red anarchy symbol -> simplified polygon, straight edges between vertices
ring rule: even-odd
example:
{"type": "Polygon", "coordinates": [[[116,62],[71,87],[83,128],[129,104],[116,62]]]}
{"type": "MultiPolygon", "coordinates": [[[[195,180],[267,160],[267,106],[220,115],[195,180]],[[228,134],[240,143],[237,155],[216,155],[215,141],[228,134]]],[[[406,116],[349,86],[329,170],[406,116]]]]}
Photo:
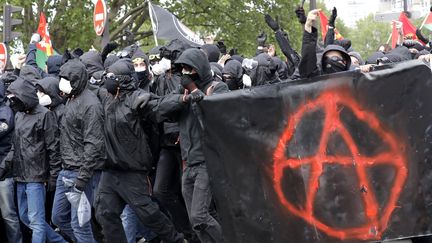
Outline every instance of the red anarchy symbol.
{"type": "Polygon", "coordinates": [[[325,91],[315,100],[306,103],[290,116],[288,124],[284,131],[274,152],[273,179],[274,188],[281,203],[290,213],[305,220],[308,224],[313,225],[323,232],[332,237],[340,239],[379,240],[386,229],[403,187],[408,173],[402,147],[394,134],[386,130],[374,114],[364,109],[344,90],[325,91]],[[354,165],[359,181],[358,188],[361,193],[365,211],[366,223],[357,227],[343,229],[331,227],[322,222],[314,216],[314,210],[313,206],[319,186],[319,180],[325,164],[340,164],[345,167],[354,165]],[[322,135],[319,142],[319,146],[316,154],[310,157],[300,158],[287,158],[286,149],[296,130],[296,126],[307,113],[319,110],[320,108],[325,112],[322,135]],[[360,154],[360,152],[351,135],[340,119],[338,105],[351,109],[356,118],[368,125],[389,147],[388,151],[369,157],[360,154]],[[285,169],[297,169],[303,165],[310,165],[311,171],[304,205],[297,207],[287,200],[282,189],[283,174],[285,169]],[[395,170],[395,178],[390,193],[389,199],[379,216],[379,206],[371,185],[368,179],[366,169],[375,165],[384,165],[392,165],[395,170]],[[326,154],[327,144],[331,134],[339,132],[351,152],[351,156],[331,155],[326,154]]]}

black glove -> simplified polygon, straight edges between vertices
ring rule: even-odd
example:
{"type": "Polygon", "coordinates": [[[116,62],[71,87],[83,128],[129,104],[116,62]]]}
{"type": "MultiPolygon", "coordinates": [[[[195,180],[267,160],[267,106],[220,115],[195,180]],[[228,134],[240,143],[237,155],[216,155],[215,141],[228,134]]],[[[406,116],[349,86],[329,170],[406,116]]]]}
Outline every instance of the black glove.
{"type": "Polygon", "coordinates": [[[334,7],[332,11],[332,15],[330,17],[329,22],[329,26],[333,27],[334,29],[335,25],[335,21],[337,16],[337,9],[334,7]]]}
{"type": "Polygon", "coordinates": [[[217,41],[217,45],[221,53],[221,54],[225,55],[227,53],[226,48],[226,44],[225,46],[224,41],[220,40],[222,41],[217,41]]]}
{"type": "Polygon", "coordinates": [[[74,191],[81,193],[82,192],[85,190],[86,183],[80,180],[76,180],[75,184],[74,185],[74,191]]]}
{"type": "Polygon", "coordinates": [[[191,75],[182,75],[181,78],[180,82],[183,87],[187,87],[190,84],[194,82],[190,76],[191,75]]]}
{"type": "Polygon", "coordinates": [[[229,55],[232,56],[239,54],[238,53],[238,49],[237,48],[233,48],[229,51],[229,55]]]}
{"type": "Polygon", "coordinates": [[[276,31],[280,29],[279,23],[273,19],[270,15],[266,14],[265,15],[265,20],[268,26],[274,31],[276,31]]]}
{"type": "Polygon", "coordinates": [[[202,100],[203,98],[204,100],[205,95],[201,90],[197,89],[195,90],[188,95],[187,96],[186,100],[190,100],[192,102],[198,102],[202,100]]]}
{"type": "Polygon", "coordinates": [[[73,59],[73,57],[71,53],[70,54],[69,50],[66,49],[62,57],[62,65],[64,64],[68,61],[72,59],[73,59]]]}
{"type": "Polygon", "coordinates": [[[74,58],[78,58],[84,54],[84,52],[81,48],[77,48],[72,51],[72,55],[74,58]]]}
{"type": "Polygon", "coordinates": [[[301,24],[305,24],[307,19],[307,17],[306,17],[304,8],[299,6],[299,7],[296,8],[295,12],[298,19],[301,24]]]}
{"type": "Polygon", "coordinates": [[[109,42],[103,49],[101,54],[102,58],[102,61],[105,62],[106,58],[108,55],[110,53],[116,49],[119,45],[115,42],[109,42]]]}
{"type": "Polygon", "coordinates": [[[265,43],[267,39],[267,35],[262,31],[261,31],[257,38],[258,46],[265,46],[265,43]]]}
{"type": "Polygon", "coordinates": [[[133,110],[142,109],[147,105],[149,101],[151,96],[150,93],[144,93],[137,97],[133,103],[132,108],[133,110]]]}

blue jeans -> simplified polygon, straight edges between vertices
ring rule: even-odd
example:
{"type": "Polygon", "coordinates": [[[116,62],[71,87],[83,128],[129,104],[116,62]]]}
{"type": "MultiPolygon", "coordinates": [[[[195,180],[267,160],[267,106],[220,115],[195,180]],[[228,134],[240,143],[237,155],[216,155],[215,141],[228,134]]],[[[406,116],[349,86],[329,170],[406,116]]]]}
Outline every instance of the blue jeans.
{"type": "Polygon", "coordinates": [[[52,242],[56,242],[67,243],[64,239],[51,228],[45,220],[45,193],[46,195],[45,187],[43,183],[27,183],[17,182],[17,194],[19,211],[19,215],[22,222],[32,230],[32,243],[44,243],[47,241],[52,242]]]}
{"type": "Polygon", "coordinates": [[[7,178],[3,181],[0,181],[0,208],[2,217],[4,221],[7,237],[9,242],[20,243],[22,242],[22,237],[19,220],[18,218],[17,211],[14,200],[15,196],[14,189],[14,182],[12,178],[7,178]]]}
{"type": "Polygon", "coordinates": [[[126,205],[121,215],[121,219],[128,243],[136,243],[136,238],[143,237],[148,241],[152,240],[157,237],[157,235],[143,225],[139,220],[135,213],[129,205],[126,205]]]}
{"type": "MultiPolygon", "coordinates": [[[[79,173],[78,171],[65,170],[61,170],[57,179],[55,196],[54,199],[52,214],[52,222],[66,235],[75,242],[80,243],[91,243],[95,242],[92,231],[91,225],[90,221],[81,227],[79,225],[77,212],[77,208],[71,205],[64,193],[71,192],[73,188],[65,186],[62,177],[75,181],[79,173]]],[[[100,177],[100,173],[96,172],[87,184],[84,191],[90,203],[93,204],[93,196],[95,187],[96,187],[100,177]]]]}

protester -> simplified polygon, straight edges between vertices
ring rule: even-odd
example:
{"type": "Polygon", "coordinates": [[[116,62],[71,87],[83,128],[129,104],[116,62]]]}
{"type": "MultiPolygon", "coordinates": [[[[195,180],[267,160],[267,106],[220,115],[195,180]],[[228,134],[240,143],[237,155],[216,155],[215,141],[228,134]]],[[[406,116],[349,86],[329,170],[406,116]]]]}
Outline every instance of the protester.
{"type": "Polygon", "coordinates": [[[17,183],[17,193],[19,213],[21,221],[32,230],[32,242],[38,242],[43,243],[47,240],[51,242],[65,242],[60,235],[55,232],[45,221],[45,198],[46,192],[44,183],[51,183],[57,175],[61,162],[59,151],[58,135],[59,131],[55,115],[46,108],[40,105],[35,86],[28,80],[18,78],[8,87],[10,106],[15,113],[15,126],[13,147],[7,159],[13,165],[14,178],[17,183]]]}
{"type": "Polygon", "coordinates": [[[71,204],[64,193],[71,192],[85,193],[90,203],[93,204],[93,195],[98,184],[101,170],[105,159],[105,153],[103,127],[103,114],[102,107],[96,95],[87,89],[88,78],[86,67],[76,58],[67,61],[61,68],[59,75],[61,79],[59,83],[59,88],[68,98],[61,123],[60,136],[60,147],[62,162],[62,168],[57,179],[55,195],[52,216],[52,222],[66,235],[71,239],[77,242],[93,242],[93,233],[89,221],[80,227],[77,212],[77,205],[71,204]]]}
{"type": "Polygon", "coordinates": [[[136,110],[131,109],[137,101],[146,103],[151,98],[150,94],[136,88],[134,77],[134,66],[130,59],[121,59],[109,67],[105,76],[105,90],[100,94],[106,117],[104,126],[108,158],[101,178],[96,208],[96,215],[103,228],[104,237],[114,242],[126,242],[126,237],[121,223],[120,216],[126,204],[130,206],[143,224],[157,234],[163,241],[177,243],[183,242],[183,235],[177,232],[167,217],[161,213],[156,203],[153,202],[149,195],[149,185],[147,176],[152,160],[152,155],[141,122],[150,122],[151,108],[143,105],[139,117],[136,110]]]}

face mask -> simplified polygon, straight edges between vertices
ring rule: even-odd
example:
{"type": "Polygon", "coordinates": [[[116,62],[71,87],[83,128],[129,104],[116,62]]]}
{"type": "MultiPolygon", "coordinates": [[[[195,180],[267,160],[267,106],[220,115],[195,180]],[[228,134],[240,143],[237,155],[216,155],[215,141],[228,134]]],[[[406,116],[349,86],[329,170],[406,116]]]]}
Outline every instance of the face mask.
{"type": "Polygon", "coordinates": [[[137,72],[143,72],[147,70],[148,69],[144,66],[140,66],[135,68],[135,72],[139,73],[137,72]]]}
{"type": "Polygon", "coordinates": [[[52,101],[49,95],[46,94],[42,92],[38,91],[37,90],[37,95],[39,100],[39,104],[43,106],[47,106],[51,105],[52,101]]]}
{"type": "Polygon", "coordinates": [[[25,104],[15,96],[13,95],[12,95],[8,96],[10,103],[9,105],[12,110],[16,113],[17,112],[24,112],[25,110],[25,104]]]}
{"type": "Polygon", "coordinates": [[[148,79],[148,75],[146,71],[142,71],[140,72],[136,72],[137,76],[139,81],[147,81],[148,79]]]}
{"type": "Polygon", "coordinates": [[[333,73],[342,72],[347,70],[346,65],[343,64],[339,62],[339,58],[337,57],[332,57],[330,58],[326,58],[324,62],[323,63],[323,69],[324,73],[328,74],[333,73]]]}
{"type": "Polygon", "coordinates": [[[110,93],[114,95],[117,93],[119,86],[119,82],[115,76],[114,74],[108,74],[104,79],[104,86],[107,90],[110,93]]]}
{"type": "Polygon", "coordinates": [[[70,83],[71,82],[63,78],[61,78],[60,81],[59,85],[59,89],[66,94],[70,94],[71,93],[73,89],[70,83]]]}

